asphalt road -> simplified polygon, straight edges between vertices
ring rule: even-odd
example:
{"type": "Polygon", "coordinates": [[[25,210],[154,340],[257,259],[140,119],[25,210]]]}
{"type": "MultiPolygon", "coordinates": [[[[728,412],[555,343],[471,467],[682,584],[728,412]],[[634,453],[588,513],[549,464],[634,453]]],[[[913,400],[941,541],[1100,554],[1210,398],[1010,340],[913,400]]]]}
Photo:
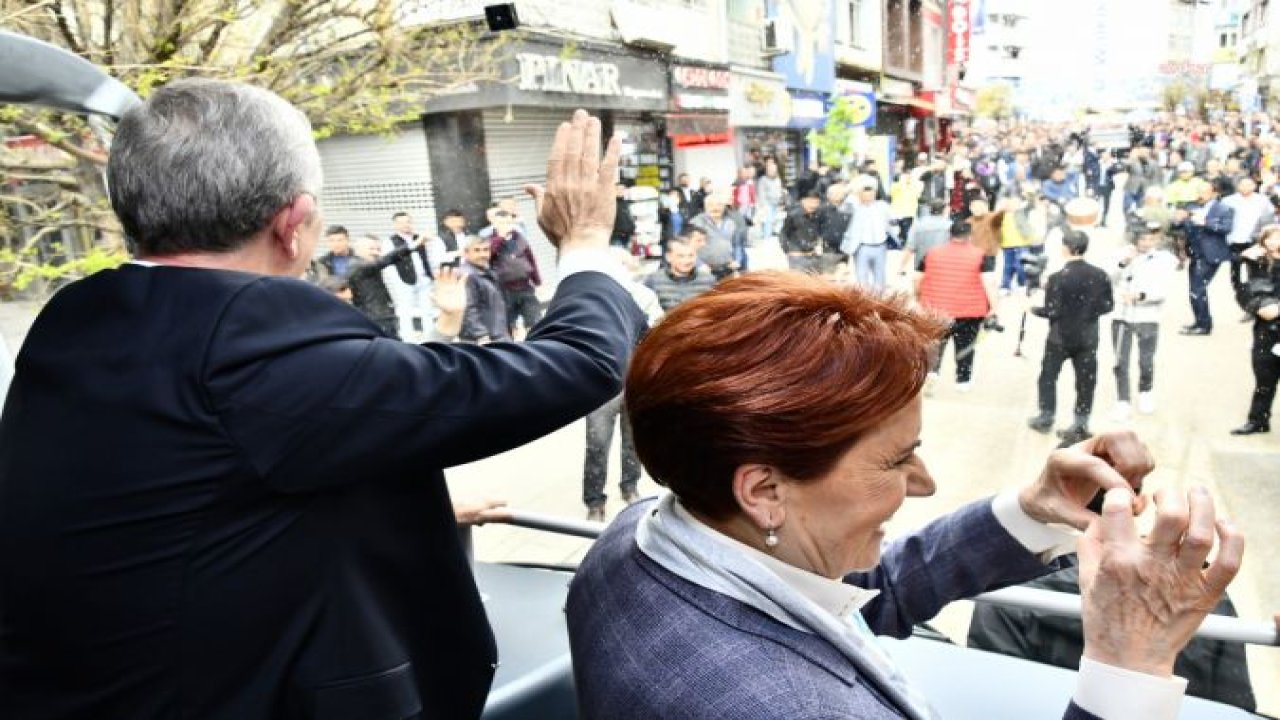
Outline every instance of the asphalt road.
{"type": "MultiPolygon", "coordinates": [[[[1221,272],[1211,290],[1217,326],[1211,337],[1182,337],[1176,329],[1190,319],[1183,275],[1165,312],[1156,364],[1157,413],[1121,424],[1108,419],[1115,399],[1109,343],[1102,343],[1094,431],[1131,426],[1151,447],[1160,465],[1145,487],[1206,485],[1249,537],[1245,563],[1231,593],[1242,617],[1261,620],[1280,610],[1280,576],[1275,559],[1280,534],[1280,433],[1242,438],[1231,437],[1227,431],[1243,422],[1252,386],[1248,330],[1231,298],[1226,274],[1221,272]]],[[[1046,327],[1044,321],[1029,319],[1023,358],[1013,356],[1023,299],[1015,296],[1002,299],[1001,315],[1008,332],[986,334],[978,346],[973,391],[962,395],[953,388],[950,358],[944,368],[944,381],[926,401],[922,453],[938,482],[938,494],[928,499],[909,499],[891,523],[895,531],[909,530],[961,505],[1034,478],[1057,439],[1029,431],[1024,422],[1035,410],[1035,383],[1046,327]]],[[[495,497],[524,509],[582,519],[581,482],[585,430],[581,420],[545,438],[499,456],[448,471],[450,487],[457,499],[495,497]]],[[[494,561],[576,562],[586,550],[587,542],[533,531],[490,525],[475,531],[477,557],[494,561]]],[[[1254,649],[1250,653],[1251,675],[1263,711],[1280,717],[1280,649],[1254,649]]],[[[32,319],[33,305],[0,304],[0,331],[15,352],[32,319]]],[[[967,603],[957,603],[943,612],[936,624],[953,638],[963,641],[970,611],[967,603]]],[[[779,264],[782,259],[774,244],[752,250],[755,267],[779,264]]],[[[1073,395],[1071,371],[1064,369],[1059,390],[1059,407],[1069,408],[1073,395]]],[[[1097,263],[1114,250],[1114,240],[1104,235],[1089,255],[1097,263]]],[[[619,510],[616,452],[610,482],[610,513],[619,510]]],[[[642,494],[655,494],[661,489],[646,478],[641,483],[642,494]]]]}

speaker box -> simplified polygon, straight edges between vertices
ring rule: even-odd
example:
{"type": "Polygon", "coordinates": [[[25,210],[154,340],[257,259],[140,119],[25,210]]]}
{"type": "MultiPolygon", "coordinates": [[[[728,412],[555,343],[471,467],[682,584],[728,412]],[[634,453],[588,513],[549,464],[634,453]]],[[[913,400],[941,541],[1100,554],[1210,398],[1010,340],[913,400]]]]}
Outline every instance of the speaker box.
{"type": "Polygon", "coordinates": [[[497,32],[517,29],[519,24],[515,3],[505,3],[502,4],[485,5],[485,15],[487,24],[490,31],[497,32]]]}

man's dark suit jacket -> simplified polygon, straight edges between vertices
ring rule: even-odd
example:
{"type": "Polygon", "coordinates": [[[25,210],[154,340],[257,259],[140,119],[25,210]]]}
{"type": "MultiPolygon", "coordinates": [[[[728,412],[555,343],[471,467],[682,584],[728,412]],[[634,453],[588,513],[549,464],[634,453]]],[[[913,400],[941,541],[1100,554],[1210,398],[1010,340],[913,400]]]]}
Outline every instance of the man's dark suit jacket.
{"type": "Polygon", "coordinates": [[[625,289],[601,273],[579,273],[565,278],[545,317],[523,344],[415,346],[385,339],[361,313],[301,281],[221,271],[128,265],[75,283],[59,293],[41,313],[24,344],[0,429],[0,718],[74,718],[329,719],[475,718],[480,715],[496,662],[493,638],[459,541],[442,469],[519,446],[588,413],[619,392],[623,366],[644,319],[625,289]]]}
{"type": "Polygon", "coordinates": [[[1203,225],[1197,225],[1188,221],[1183,223],[1187,239],[1187,250],[1190,256],[1202,259],[1210,263],[1226,263],[1231,257],[1230,247],[1227,242],[1234,220],[1234,210],[1226,205],[1219,199],[1215,198],[1209,208],[1203,225]]]}
{"type": "Polygon", "coordinates": [[[1050,330],[1047,341],[1070,347],[1085,347],[1096,346],[1098,342],[1098,319],[1113,310],[1114,304],[1112,286],[1106,272],[1082,259],[1070,261],[1058,272],[1050,276],[1046,282],[1044,306],[1032,308],[1032,314],[1050,319],[1050,330]]]}

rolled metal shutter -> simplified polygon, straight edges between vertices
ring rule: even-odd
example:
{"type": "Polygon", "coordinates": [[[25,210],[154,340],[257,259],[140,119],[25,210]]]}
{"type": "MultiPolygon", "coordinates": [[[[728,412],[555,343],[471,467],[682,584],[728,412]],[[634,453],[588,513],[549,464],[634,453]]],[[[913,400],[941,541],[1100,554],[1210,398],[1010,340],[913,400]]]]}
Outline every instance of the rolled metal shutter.
{"type": "Polygon", "coordinates": [[[368,233],[382,238],[390,234],[392,214],[403,211],[413,216],[416,231],[425,235],[435,235],[437,222],[432,195],[431,177],[426,139],[422,125],[405,125],[395,136],[339,136],[318,141],[325,181],[320,203],[326,224],[344,225],[354,237],[368,233]]]}
{"type": "Polygon", "coordinates": [[[534,203],[522,190],[526,184],[545,184],[548,158],[558,126],[572,115],[568,110],[525,107],[486,109],[483,114],[487,158],[492,200],[516,196],[520,214],[529,229],[529,240],[547,289],[557,282],[556,252],[537,225],[534,203]]]}

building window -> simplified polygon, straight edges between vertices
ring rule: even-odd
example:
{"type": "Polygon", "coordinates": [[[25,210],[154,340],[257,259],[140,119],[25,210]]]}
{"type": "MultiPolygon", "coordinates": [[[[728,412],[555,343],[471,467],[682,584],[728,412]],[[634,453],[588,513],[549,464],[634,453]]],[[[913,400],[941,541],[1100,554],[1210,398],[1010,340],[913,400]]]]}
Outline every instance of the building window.
{"type": "Polygon", "coordinates": [[[863,9],[864,0],[847,0],[847,35],[845,39],[846,44],[860,49],[865,47],[865,24],[863,18],[863,9]]]}

